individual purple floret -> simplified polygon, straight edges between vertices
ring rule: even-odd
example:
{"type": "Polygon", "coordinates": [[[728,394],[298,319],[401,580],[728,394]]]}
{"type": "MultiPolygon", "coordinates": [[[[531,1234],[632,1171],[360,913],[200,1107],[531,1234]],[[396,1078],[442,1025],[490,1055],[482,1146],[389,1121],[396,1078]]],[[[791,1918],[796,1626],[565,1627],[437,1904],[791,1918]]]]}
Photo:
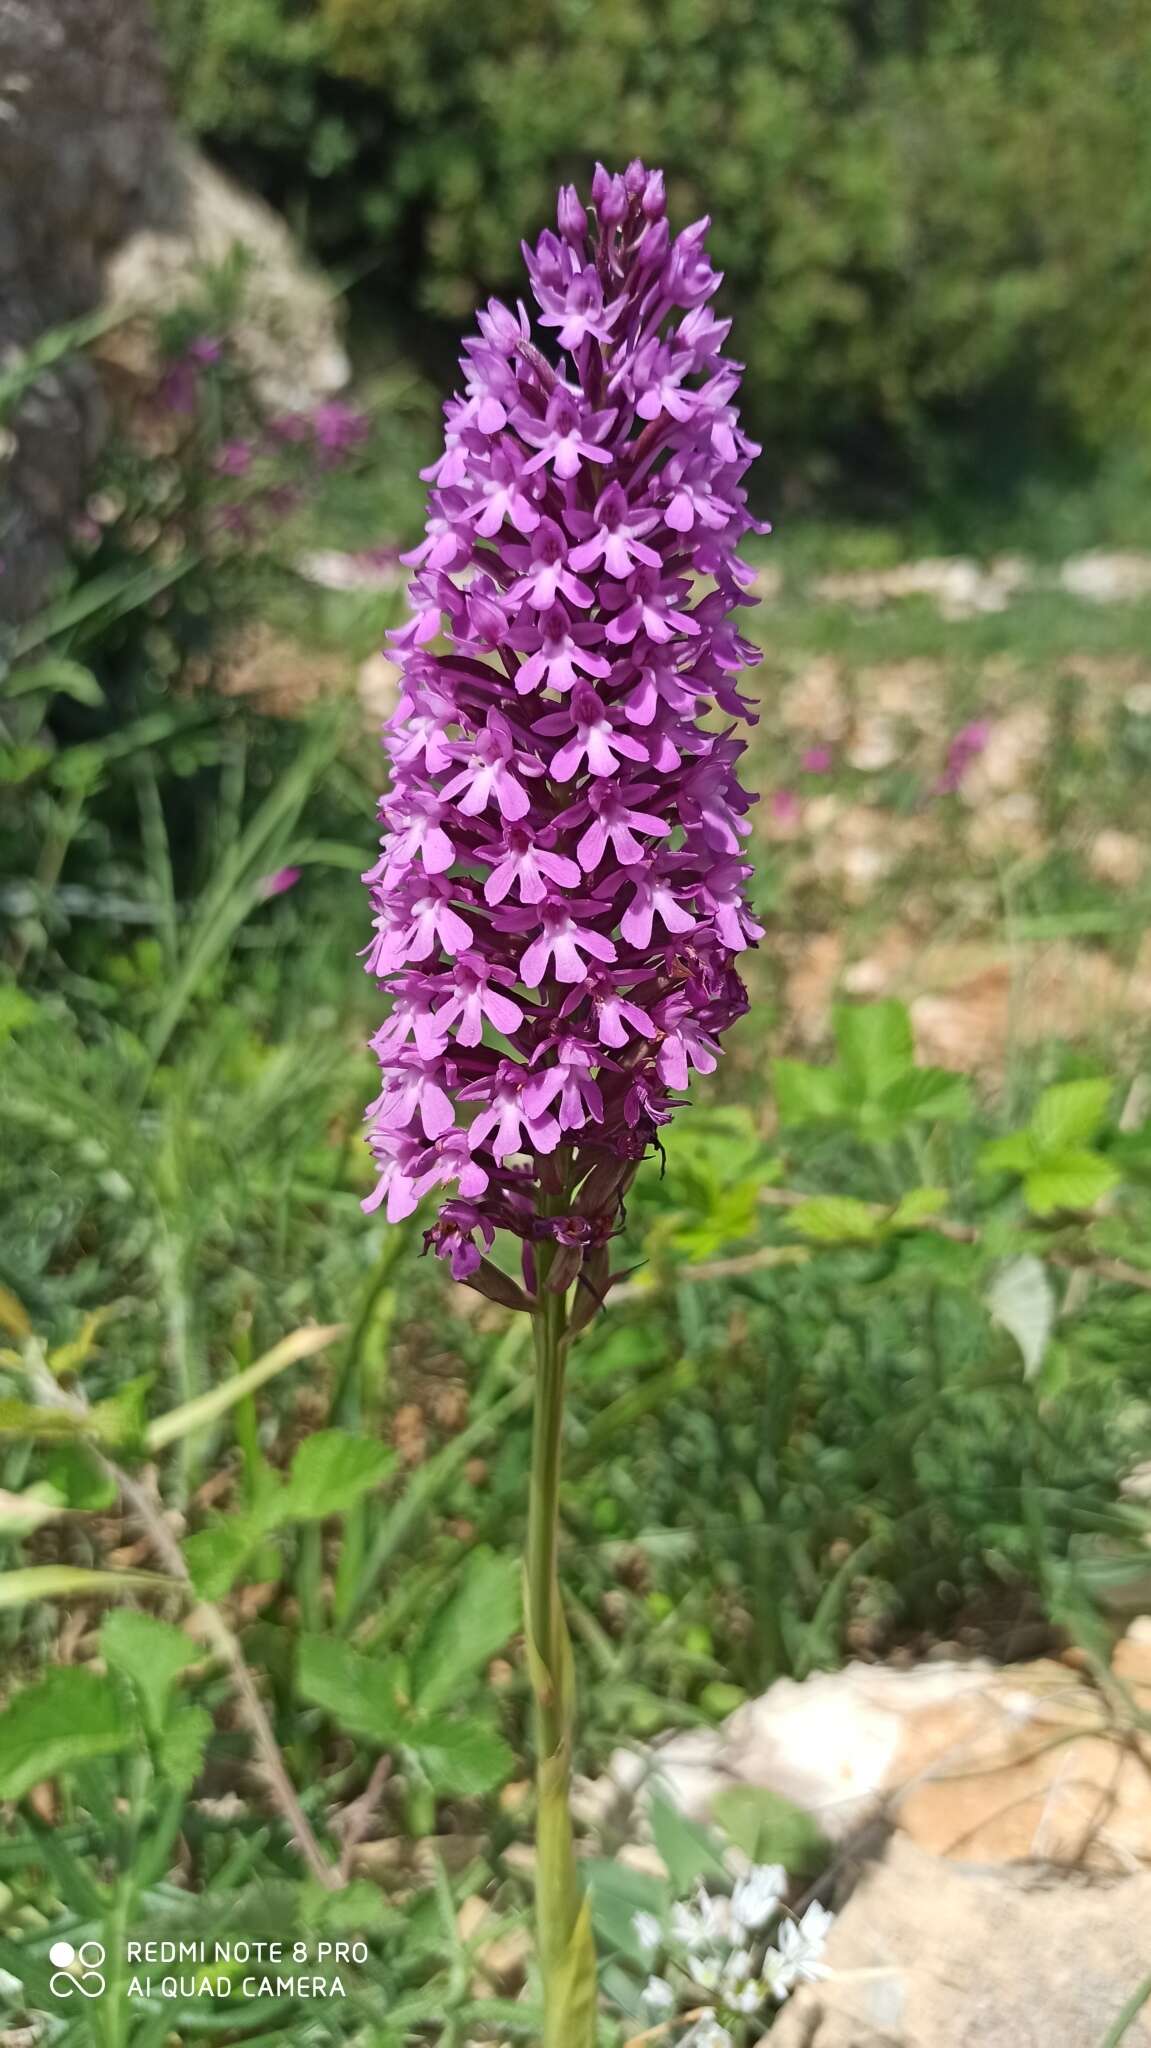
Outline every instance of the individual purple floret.
{"type": "Polygon", "coordinates": [[[529,1301],[485,1258],[499,1227],[523,1240],[526,1296],[537,1289],[536,1247],[548,1241],[548,1288],[582,1279],[592,1308],[608,1286],[608,1247],[633,1175],[694,1070],[713,1071],[722,1034],[747,1005],[735,958],[762,935],[744,900],[748,796],[735,775],[743,745],[732,722],[750,715],[734,678],[760,657],[730,616],[750,599],[752,571],[736,552],[753,521],[740,480],[759,449],[740,431],[734,402],[741,366],[720,354],[729,326],[707,307],[721,280],[706,258],[704,220],[670,237],[661,175],[634,162],[621,177],[596,168],[590,214],[571,186],[559,192],[558,228],[524,251],[542,333],[534,338],[527,311],[490,300],[462,357],[464,392],[447,403],[445,451],[431,469],[426,539],[411,552],[410,621],[393,636],[403,687],[384,739],[391,764],[380,861],[369,873],[376,925],[366,962],[394,999],[376,1040],[383,1087],[368,1116],[380,1181],[365,1206],[402,1220],[434,1186],[453,1190],[427,1240],[458,1277],[503,1300],[529,1301]]]}

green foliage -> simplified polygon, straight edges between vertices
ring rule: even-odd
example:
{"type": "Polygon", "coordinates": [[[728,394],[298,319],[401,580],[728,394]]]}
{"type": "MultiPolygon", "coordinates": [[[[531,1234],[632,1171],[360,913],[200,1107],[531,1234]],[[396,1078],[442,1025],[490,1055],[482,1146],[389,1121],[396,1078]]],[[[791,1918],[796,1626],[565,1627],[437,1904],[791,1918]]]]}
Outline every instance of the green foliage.
{"type": "Polygon", "coordinates": [[[0,1715],[0,1797],[18,1801],[34,1784],[86,1761],[126,1750],[133,1740],[133,1731],[115,1691],[108,1681],[80,1668],[65,1668],[54,1671],[20,1691],[0,1715]]]}
{"type": "Polygon", "coordinates": [[[1026,1129],[990,1142],[980,1154],[979,1168],[986,1173],[1006,1173],[1020,1177],[1027,1207],[1040,1218],[1060,1212],[1088,1210],[1119,1183],[1121,1170],[1089,1143],[1101,1126],[1114,1087],[1106,1078],[1071,1081],[1045,1090],[1026,1129]]]}
{"type": "Polygon", "coordinates": [[[715,1819],[726,1835],[754,1864],[781,1864],[794,1877],[812,1876],[826,1867],[830,1859],[830,1844],[811,1816],[777,1793],[758,1786],[734,1785],[725,1788],[715,1797],[715,1819]]]}
{"type": "Polygon", "coordinates": [[[437,0],[318,0],[305,10],[280,0],[162,0],[183,110],[193,126],[309,229],[320,250],[370,275],[372,294],[402,320],[428,312],[457,325],[487,291],[519,289],[518,242],[549,218],[556,182],[639,154],[666,167],[677,219],[711,213],[756,420],[770,432],[773,452],[820,474],[835,457],[890,480],[892,451],[930,487],[947,463],[1003,472],[1005,448],[1048,445],[1059,433],[1148,444],[1150,295],[1139,256],[1145,241],[1151,70],[1146,12],[1129,0],[1108,8],[1044,0],[1022,34],[991,0],[947,0],[930,10],[860,10],[847,0],[689,0],[672,7],[634,0],[589,10],[574,0],[505,0],[472,14],[437,0]]]}
{"type": "Polygon", "coordinates": [[[299,1684],[303,1696],[326,1710],[337,1722],[380,1748],[398,1749],[414,1760],[435,1791],[473,1798],[490,1792],[511,1773],[513,1755],[495,1730],[473,1712],[468,1720],[445,1718],[446,1712],[471,1696],[485,1664],[506,1645],[519,1616],[518,1571],[514,1560],[479,1551],[469,1559],[456,1592],[403,1659],[369,1657],[329,1637],[304,1637],[299,1651],[299,1684]]]}
{"type": "Polygon", "coordinates": [[[773,1061],[773,1087],[780,1120],[784,1125],[841,1124],[876,1142],[892,1139],[915,1123],[962,1121],[970,1115],[970,1093],[964,1078],[946,1069],[915,1066],[909,1015],[904,1006],[894,1001],[836,1006],[832,1016],[839,1059],[833,1066],[815,1067],[789,1058],[773,1061]]]}

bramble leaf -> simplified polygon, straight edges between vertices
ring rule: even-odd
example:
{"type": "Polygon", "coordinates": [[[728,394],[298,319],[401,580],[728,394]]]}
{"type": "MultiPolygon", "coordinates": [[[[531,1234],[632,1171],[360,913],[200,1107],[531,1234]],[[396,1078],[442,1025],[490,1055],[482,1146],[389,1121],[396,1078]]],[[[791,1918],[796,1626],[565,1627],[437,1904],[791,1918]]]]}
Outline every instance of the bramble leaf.
{"type": "Polygon", "coordinates": [[[277,1519],[284,1521],[318,1520],[348,1512],[366,1493],[381,1482],[395,1466],[395,1453],[382,1443],[338,1429],[327,1429],[308,1437],[299,1447],[293,1459],[288,1479],[277,1505],[277,1519]]]}
{"type": "Polygon", "coordinates": [[[16,1801],[35,1785],[75,1765],[131,1748],[139,1738],[110,1680],[76,1666],[50,1670],[44,1678],[18,1692],[0,1714],[0,1798],[16,1801]]]}
{"type": "Polygon", "coordinates": [[[1052,1158],[1089,1144],[1101,1125],[1112,1093],[1112,1081],[1103,1078],[1079,1080],[1048,1087],[1040,1097],[1032,1117],[1030,1127],[1036,1150],[1043,1159],[1052,1158]]]}

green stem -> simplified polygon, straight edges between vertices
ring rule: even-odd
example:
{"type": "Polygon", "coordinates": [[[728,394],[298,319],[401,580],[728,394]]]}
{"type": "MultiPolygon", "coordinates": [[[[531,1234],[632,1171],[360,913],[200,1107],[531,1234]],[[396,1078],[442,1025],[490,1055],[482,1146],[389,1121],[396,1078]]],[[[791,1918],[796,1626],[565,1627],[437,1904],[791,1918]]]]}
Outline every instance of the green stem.
{"type": "Polygon", "coordinates": [[[534,1697],[537,1774],[537,1815],[536,1876],[537,1936],[544,2005],[543,2048],[593,2048],[595,2037],[595,1969],[589,1921],[577,1877],[570,1806],[570,1795],[575,1701],[572,1654],[560,1596],[558,1572],[559,1498],[565,1374],[568,1337],[565,1296],[546,1291],[547,1253],[540,1260],[540,1298],[534,1317],[536,1376],[526,1566],[525,1611],[530,1671],[534,1697]]]}

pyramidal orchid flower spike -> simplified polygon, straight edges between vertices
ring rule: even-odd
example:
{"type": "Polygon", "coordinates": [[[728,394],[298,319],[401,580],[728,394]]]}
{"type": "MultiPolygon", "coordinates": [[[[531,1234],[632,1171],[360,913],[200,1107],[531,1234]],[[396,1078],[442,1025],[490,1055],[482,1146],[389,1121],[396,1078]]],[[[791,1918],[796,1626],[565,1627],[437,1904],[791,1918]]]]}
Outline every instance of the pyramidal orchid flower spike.
{"type": "Polygon", "coordinates": [[[760,657],[734,621],[753,579],[737,550],[754,522],[740,481],[759,449],[741,432],[735,404],[741,366],[722,353],[729,325],[709,308],[721,280],[705,253],[706,219],[671,237],[661,174],[636,162],[616,177],[597,166],[588,210],[570,186],[559,192],[557,227],[523,250],[537,315],[490,300],[461,357],[463,392],[447,403],[445,449],[431,468],[426,537],[411,553],[410,619],[392,638],[403,686],[384,739],[391,767],[380,860],[367,876],[376,917],[366,967],[392,995],[390,1012],[374,1041],[383,1079],[368,1122],[379,1182],[365,1206],[401,1221],[435,1188],[447,1196],[425,1241],[461,1281],[534,1317],[538,1381],[528,1547],[527,1645],[536,1697],[539,1776],[538,1919],[547,2048],[584,2048],[594,2040],[594,1954],[572,1862],[567,1797],[571,1742],[571,1663],[556,1584],[557,1503],[564,1364],[569,1336],[589,1321],[611,1287],[610,1250],[630,1184],[695,1071],[713,1071],[724,1031],[747,1007],[738,956],[762,935],[745,902],[748,793],[739,786],[736,723],[750,715],[737,678],[760,657]],[[520,1241],[518,1281],[489,1257],[499,1231],[520,1241]]]}

